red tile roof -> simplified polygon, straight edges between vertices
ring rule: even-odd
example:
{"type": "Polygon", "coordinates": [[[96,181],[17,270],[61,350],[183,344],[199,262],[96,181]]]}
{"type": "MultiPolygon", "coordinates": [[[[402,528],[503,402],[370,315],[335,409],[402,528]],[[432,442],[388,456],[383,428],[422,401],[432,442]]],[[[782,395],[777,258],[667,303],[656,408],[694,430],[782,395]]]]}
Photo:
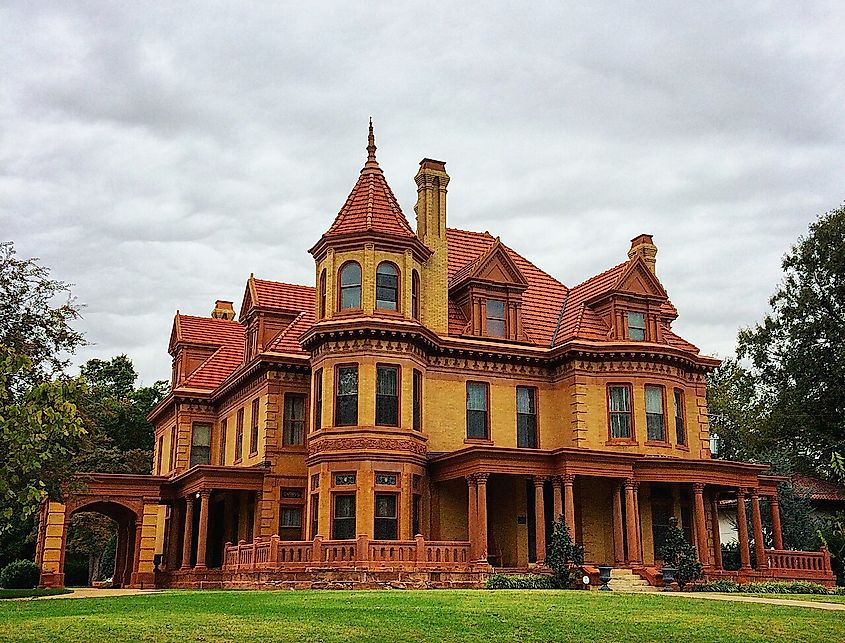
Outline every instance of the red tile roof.
{"type": "Polygon", "coordinates": [[[298,285],[259,279],[253,277],[252,279],[255,289],[256,300],[253,304],[259,306],[300,312],[311,311],[312,318],[315,304],[315,287],[298,285]]]}
{"type": "Polygon", "coordinates": [[[177,315],[175,322],[176,342],[203,344],[217,347],[216,351],[207,359],[181,384],[181,388],[214,390],[243,362],[244,334],[243,326],[237,321],[185,315],[177,315]]]}
{"type": "Polygon", "coordinates": [[[415,234],[402,211],[375,158],[376,149],[372,126],[370,122],[368,153],[368,159],[361,171],[359,178],[332,225],[323,237],[359,232],[372,231],[417,239],[415,234]]]}
{"type": "Polygon", "coordinates": [[[563,310],[555,339],[555,345],[571,339],[583,339],[598,340],[607,339],[607,335],[610,329],[600,317],[585,305],[586,301],[599,294],[611,290],[621,276],[629,262],[624,262],[571,288],[563,310]]]}
{"type": "Polygon", "coordinates": [[[795,473],[792,477],[792,482],[794,489],[803,495],[805,494],[809,496],[810,500],[817,501],[845,501],[845,486],[829,481],[813,477],[795,473]]]}
{"type": "MultiPolygon", "coordinates": [[[[523,327],[530,341],[538,345],[550,345],[560,310],[568,289],[557,280],[540,269],[507,246],[502,244],[509,257],[515,264],[528,283],[528,287],[522,294],[523,317],[523,327]]],[[[488,233],[480,233],[448,228],[447,233],[447,241],[449,250],[448,269],[450,281],[467,270],[467,265],[475,263],[497,240],[488,233]]],[[[463,334],[466,321],[458,309],[450,307],[450,318],[449,333],[456,335],[463,334]]]]}

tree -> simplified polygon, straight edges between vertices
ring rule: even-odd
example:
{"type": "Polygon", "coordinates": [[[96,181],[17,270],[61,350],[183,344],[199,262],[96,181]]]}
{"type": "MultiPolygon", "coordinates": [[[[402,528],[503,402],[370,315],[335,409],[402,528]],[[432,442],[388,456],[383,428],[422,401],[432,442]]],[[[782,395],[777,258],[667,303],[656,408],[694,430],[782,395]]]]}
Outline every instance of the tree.
{"type": "Polygon", "coordinates": [[[111,574],[112,570],[104,568],[102,564],[105,551],[115,532],[115,524],[111,519],[101,514],[93,512],[79,512],[72,517],[67,540],[67,556],[84,556],[88,562],[87,585],[111,574]]]}
{"type": "Polygon", "coordinates": [[[50,270],[38,264],[36,259],[18,259],[12,242],[0,242],[0,345],[6,346],[11,353],[28,358],[30,366],[26,369],[17,369],[7,381],[7,387],[14,391],[45,381],[64,372],[69,363],[69,356],[85,342],[82,334],[71,327],[71,323],[80,317],[80,308],[71,294],[69,284],[50,278],[50,270]]]}
{"type": "Polygon", "coordinates": [[[30,520],[42,500],[48,496],[59,497],[62,483],[71,473],[71,457],[85,432],[76,407],[72,400],[77,393],[77,383],[65,380],[44,381],[18,392],[11,388],[12,383],[33,380],[32,363],[27,357],[19,355],[4,346],[0,346],[0,454],[4,454],[0,461],[0,533],[11,529],[14,522],[30,520]]]}
{"type": "Polygon", "coordinates": [[[671,516],[664,540],[657,553],[658,557],[664,561],[664,566],[676,568],[675,579],[682,590],[689,582],[703,578],[703,567],[699,560],[696,549],[686,539],[682,530],[678,526],[677,518],[671,516]]]}
{"type": "Polygon", "coordinates": [[[826,466],[834,452],[845,452],[845,346],[845,206],[840,206],[811,224],[808,235],[800,238],[783,260],[784,280],[770,300],[772,310],[759,325],[739,332],[738,357],[750,360],[762,386],[761,393],[768,406],[767,430],[771,440],[794,455],[797,464],[804,469],[817,471],[826,466]]]}
{"type": "Polygon", "coordinates": [[[558,586],[562,588],[570,588],[578,574],[577,566],[583,565],[584,559],[584,547],[574,543],[568,529],[561,516],[554,524],[550,540],[547,546],[545,562],[554,573],[558,586]]]}
{"type": "Polygon", "coordinates": [[[756,459],[762,450],[766,450],[768,446],[768,437],[765,431],[765,405],[758,393],[758,383],[754,373],[743,367],[735,360],[727,359],[708,375],[707,395],[710,427],[712,433],[718,436],[719,444],[717,456],[722,459],[747,461],[756,459]]]}

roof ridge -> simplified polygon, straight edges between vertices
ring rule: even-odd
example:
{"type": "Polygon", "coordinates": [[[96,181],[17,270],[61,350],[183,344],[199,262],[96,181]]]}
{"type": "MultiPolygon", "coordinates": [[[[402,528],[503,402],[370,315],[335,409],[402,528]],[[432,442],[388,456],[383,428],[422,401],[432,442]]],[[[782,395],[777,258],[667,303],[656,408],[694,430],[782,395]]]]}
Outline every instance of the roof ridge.
{"type": "Polygon", "coordinates": [[[312,289],[316,287],[303,284],[296,284],[288,282],[278,281],[270,279],[263,279],[255,277],[254,278],[255,281],[259,281],[267,283],[303,288],[312,289]]]}

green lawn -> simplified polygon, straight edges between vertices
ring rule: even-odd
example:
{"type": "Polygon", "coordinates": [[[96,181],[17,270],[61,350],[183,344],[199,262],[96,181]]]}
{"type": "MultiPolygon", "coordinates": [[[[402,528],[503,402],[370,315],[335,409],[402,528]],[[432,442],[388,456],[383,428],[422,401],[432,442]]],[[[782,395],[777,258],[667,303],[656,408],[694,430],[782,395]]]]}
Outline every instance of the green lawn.
{"type": "Polygon", "coordinates": [[[0,599],[7,599],[20,598],[35,597],[53,595],[58,595],[71,593],[72,590],[68,589],[0,589],[0,599]]]}
{"type": "Polygon", "coordinates": [[[803,608],[656,596],[570,591],[396,591],[167,592],[141,596],[3,602],[0,606],[0,640],[65,641],[143,640],[148,641],[478,641],[677,641],[845,641],[845,617],[844,613],[803,608]]]}

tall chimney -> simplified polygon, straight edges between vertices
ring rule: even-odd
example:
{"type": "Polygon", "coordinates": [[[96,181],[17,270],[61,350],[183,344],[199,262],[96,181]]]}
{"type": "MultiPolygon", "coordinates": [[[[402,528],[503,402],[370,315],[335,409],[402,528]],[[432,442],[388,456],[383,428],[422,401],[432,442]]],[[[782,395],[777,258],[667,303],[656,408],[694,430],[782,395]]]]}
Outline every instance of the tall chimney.
{"type": "Polygon", "coordinates": [[[633,259],[638,256],[642,258],[649,268],[652,273],[656,274],[656,263],[657,247],[654,245],[652,235],[646,234],[641,234],[631,240],[631,247],[628,253],[629,259],[633,259]]]}
{"type": "Polygon", "coordinates": [[[214,308],[211,313],[211,317],[216,319],[233,320],[235,317],[235,312],[233,308],[233,301],[217,300],[214,308]]]}
{"type": "Polygon", "coordinates": [[[443,335],[448,334],[448,250],[446,229],[447,221],[446,196],[450,178],[445,169],[445,162],[424,158],[420,163],[420,168],[415,178],[419,198],[414,208],[417,222],[417,237],[434,252],[425,263],[421,277],[422,286],[421,311],[422,322],[436,333],[443,335]]]}

